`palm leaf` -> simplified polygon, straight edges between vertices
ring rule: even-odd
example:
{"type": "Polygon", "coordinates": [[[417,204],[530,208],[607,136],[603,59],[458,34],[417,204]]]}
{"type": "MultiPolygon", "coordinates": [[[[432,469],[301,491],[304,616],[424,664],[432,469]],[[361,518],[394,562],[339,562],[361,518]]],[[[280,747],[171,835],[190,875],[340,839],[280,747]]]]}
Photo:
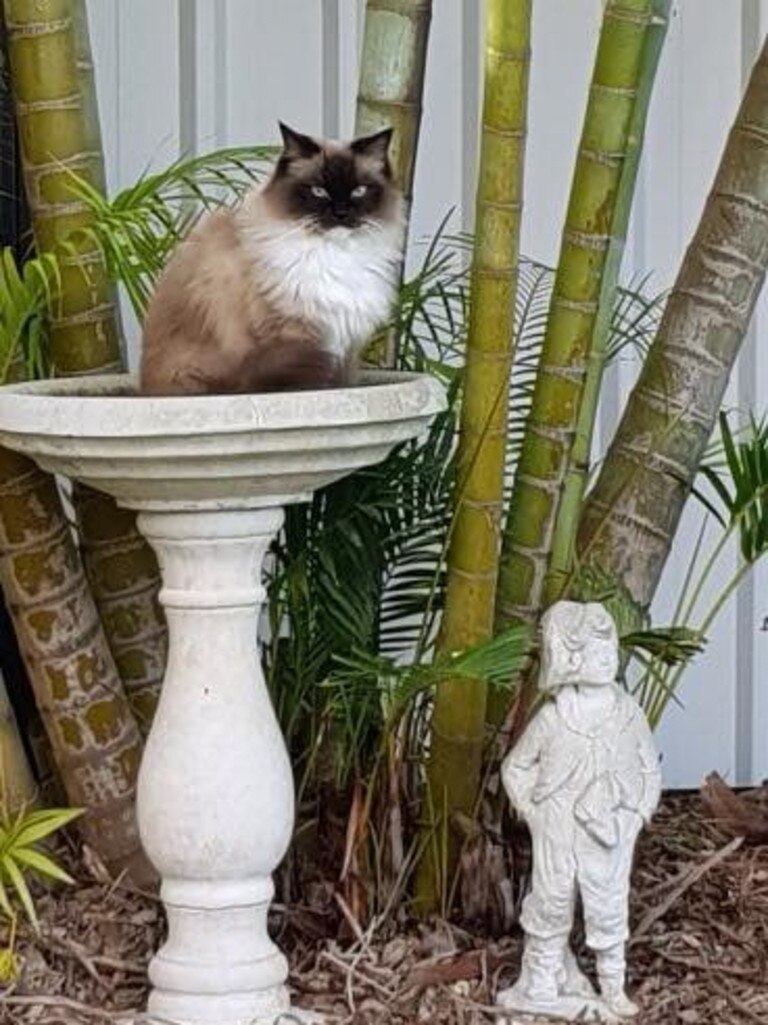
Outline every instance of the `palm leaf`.
{"type": "Polygon", "coordinates": [[[75,196],[89,208],[92,224],[82,232],[101,249],[110,277],[123,284],[137,316],[141,319],[145,313],[154,285],[172,250],[187,233],[203,210],[238,201],[248,188],[263,177],[276,151],[269,147],[239,147],[219,150],[199,157],[178,160],[159,173],[144,175],[134,184],[108,199],[86,180],[70,171],[70,186],[75,196]]]}

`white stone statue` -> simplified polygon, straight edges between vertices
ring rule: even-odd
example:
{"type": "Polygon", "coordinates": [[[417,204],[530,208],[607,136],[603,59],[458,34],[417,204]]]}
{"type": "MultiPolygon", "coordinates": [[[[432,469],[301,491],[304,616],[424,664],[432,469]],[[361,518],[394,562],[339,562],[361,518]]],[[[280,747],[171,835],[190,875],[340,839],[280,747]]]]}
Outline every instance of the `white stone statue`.
{"type": "Polygon", "coordinates": [[[526,936],[521,975],[514,986],[497,994],[497,1003],[509,1010],[570,1020],[614,1021],[634,1016],[638,1009],[625,994],[625,946],[628,935],[628,899],[633,850],[643,822],[648,822],[659,801],[661,785],[659,758],[644,713],[634,699],[615,683],[619,664],[618,636],[612,616],[600,604],[560,601],[543,616],[540,686],[545,701],[502,765],[502,782],[513,806],[529,825],[533,842],[532,889],[524,901],[521,920],[526,936]],[[582,897],[587,943],[596,953],[600,995],[578,968],[568,945],[578,891],[582,897]]]}

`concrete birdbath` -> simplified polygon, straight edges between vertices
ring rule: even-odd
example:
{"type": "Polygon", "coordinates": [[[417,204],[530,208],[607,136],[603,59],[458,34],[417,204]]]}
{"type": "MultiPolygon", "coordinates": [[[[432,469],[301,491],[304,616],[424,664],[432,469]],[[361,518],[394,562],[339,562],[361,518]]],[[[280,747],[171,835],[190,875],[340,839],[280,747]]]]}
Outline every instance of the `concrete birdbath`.
{"type": "Polygon", "coordinates": [[[267,935],[267,913],[273,893],[272,874],[288,848],[294,820],[294,794],[290,763],[261,671],[256,642],[257,618],[264,596],[262,560],[282,522],[284,505],[307,500],[314,490],[383,458],[398,443],[419,435],[445,403],[441,385],[426,375],[374,373],[353,389],[283,394],[161,398],[135,397],[133,379],[124,375],[38,382],[0,388],[0,444],[30,456],[44,469],[79,480],[114,496],[119,503],[139,511],[139,526],[159,556],[170,635],[169,658],[158,710],[145,750],[138,785],[138,820],[145,851],[162,877],[162,896],[168,916],[168,940],[150,964],[149,1018],[186,1025],[264,1025],[288,1018],[287,961],[267,935]]]}

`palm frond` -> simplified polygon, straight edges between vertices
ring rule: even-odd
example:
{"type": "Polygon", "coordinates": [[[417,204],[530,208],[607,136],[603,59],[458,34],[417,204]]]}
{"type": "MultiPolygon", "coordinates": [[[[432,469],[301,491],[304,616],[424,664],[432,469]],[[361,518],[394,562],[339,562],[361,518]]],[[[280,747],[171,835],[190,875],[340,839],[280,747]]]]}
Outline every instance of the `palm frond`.
{"type": "Polygon", "coordinates": [[[724,460],[722,469],[711,464],[702,466],[701,472],[713,489],[715,500],[720,502],[722,512],[718,511],[715,503],[706,500],[707,506],[724,525],[728,524],[738,531],[742,556],[747,563],[753,563],[768,550],[768,420],[758,421],[752,416],[737,438],[732,431],[726,413],[720,413],[720,434],[724,460]]]}
{"type": "Polygon", "coordinates": [[[122,283],[137,315],[141,319],[145,312],[156,280],[176,244],[190,229],[203,210],[236,202],[248,188],[263,177],[276,151],[269,147],[240,147],[219,150],[199,157],[178,160],[161,172],[144,175],[134,184],[108,199],[96,188],[76,173],[70,171],[70,186],[75,196],[88,207],[92,219],[89,227],[81,231],[101,249],[111,278],[122,283]]]}
{"type": "Polygon", "coordinates": [[[12,249],[6,246],[0,253],[0,383],[6,382],[14,362],[23,360],[28,378],[42,376],[45,368],[46,353],[45,349],[46,329],[49,313],[55,310],[59,292],[60,274],[58,262],[51,253],[27,260],[20,269],[12,249]]]}

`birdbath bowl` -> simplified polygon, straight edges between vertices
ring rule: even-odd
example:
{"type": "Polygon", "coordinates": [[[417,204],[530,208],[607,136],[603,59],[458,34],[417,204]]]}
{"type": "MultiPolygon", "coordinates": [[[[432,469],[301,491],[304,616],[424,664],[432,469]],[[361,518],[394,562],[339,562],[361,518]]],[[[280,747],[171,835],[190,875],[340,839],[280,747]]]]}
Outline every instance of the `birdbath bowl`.
{"type": "Polygon", "coordinates": [[[286,959],[267,935],[267,913],[273,893],[272,874],[288,848],[294,821],[294,790],[288,754],[264,682],[256,641],[258,613],[265,596],[261,573],[264,555],[282,523],[284,505],[308,500],[313,492],[355,470],[381,461],[396,444],[419,435],[446,404],[442,387],[427,375],[373,372],[353,389],[278,394],[155,398],[137,396],[129,374],[30,383],[0,388],[0,444],[29,456],[46,470],[82,481],[139,512],[138,525],[157,553],[163,580],[161,596],[169,624],[169,657],[159,705],[143,757],[138,784],[138,822],[145,851],[162,878],[162,897],[168,916],[168,939],[150,964],[149,1020],[186,1025],[257,1025],[290,1020],[286,959]]]}

